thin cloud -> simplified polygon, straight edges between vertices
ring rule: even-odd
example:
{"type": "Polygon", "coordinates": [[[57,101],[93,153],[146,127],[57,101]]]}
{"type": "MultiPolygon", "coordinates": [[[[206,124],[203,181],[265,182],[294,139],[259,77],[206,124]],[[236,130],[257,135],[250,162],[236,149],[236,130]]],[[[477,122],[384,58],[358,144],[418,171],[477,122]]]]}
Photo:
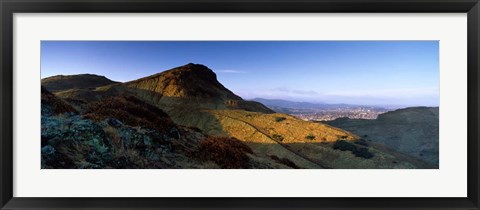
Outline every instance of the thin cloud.
{"type": "Polygon", "coordinates": [[[309,101],[321,101],[323,97],[323,94],[312,90],[307,90],[291,89],[284,87],[279,87],[275,88],[258,90],[247,89],[237,90],[233,91],[238,94],[244,98],[257,98],[280,99],[284,99],[298,101],[298,100],[309,101]]]}
{"type": "Polygon", "coordinates": [[[276,87],[278,88],[274,88],[267,90],[267,91],[271,93],[277,93],[286,94],[284,93],[295,95],[315,96],[317,96],[321,94],[317,92],[312,90],[307,90],[291,89],[284,87],[276,87]]]}
{"type": "Polygon", "coordinates": [[[331,92],[326,94],[332,96],[355,97],[367,97],[390,98],[405,98],[424,97],[433,96],[431,97],[439,96],[439,89],[436,87],[429,88],[414,88],[394,89],[372,90],[359,90],[345,91],[331,92]]]}
{"type": "Polygon", "coordinates": [[[221,73],[235,73],[240,74],[247,73],[246,71],[234,70],[228,69],[226,70],[219,70],[216,72],[221,73]]]}
{"type": "Polygon", "coordinates": [[[242,97],[248,99],[256,98],[281,99],[302,102],[304,101],[309,102],[336,103],[340,103],[366,105],[401,105],[416,106],[420,105],[433,106],[438,106],[439,98],[439,89],[435,87],[427,88],[413,88],[395,89],[373,90],[358,90],[346,91],[324,92],[319,92],[312,90],[305,90],[291,89],[284,87],[271,88],[273,89],[256,90],[246,89],[234,91],[242,97]]]}

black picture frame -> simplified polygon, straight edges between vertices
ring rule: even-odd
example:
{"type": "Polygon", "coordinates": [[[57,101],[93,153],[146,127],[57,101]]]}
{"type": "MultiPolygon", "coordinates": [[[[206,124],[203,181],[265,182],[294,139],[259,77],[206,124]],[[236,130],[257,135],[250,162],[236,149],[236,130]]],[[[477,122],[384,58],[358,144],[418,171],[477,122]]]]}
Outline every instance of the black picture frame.
{"type": "Polygon", "coordinates": [[[206,0],[89,0],[82,1],[51,0],[0,0],[1,14],[1,53],[0,116],[1,121],[0,132],[1,136],[0,153],[0,203],[1,209],[160,209],[346,209],[479,209],[479,154],[480,150],[478,142],[480,132],[478,123],[479,115],[478,97],[479,91],[479,20],[480,6],[478,0],[327,0],[206,0]],[[37,198],[13,197],[13,117],[12,113],[15,108],[13,100],[13,13],[117,13],[127,13],[191,13],[211,12],[234,13],[260,12],[273,13],[284,12],[307,13],[420,13],[468,13],[468,152],[468,196],[464,198],[280,198],[37,198]]]}

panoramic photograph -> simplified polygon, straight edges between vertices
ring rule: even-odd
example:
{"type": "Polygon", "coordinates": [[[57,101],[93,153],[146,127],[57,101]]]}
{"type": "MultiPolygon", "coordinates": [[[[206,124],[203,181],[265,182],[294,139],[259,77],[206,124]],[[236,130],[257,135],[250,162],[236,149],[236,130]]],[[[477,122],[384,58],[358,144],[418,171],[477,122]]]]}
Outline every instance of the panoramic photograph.
{"type": "Polygon", "coordinates": [[[41,41],[41,169],[439,169],[439,41],[41,41]]]}

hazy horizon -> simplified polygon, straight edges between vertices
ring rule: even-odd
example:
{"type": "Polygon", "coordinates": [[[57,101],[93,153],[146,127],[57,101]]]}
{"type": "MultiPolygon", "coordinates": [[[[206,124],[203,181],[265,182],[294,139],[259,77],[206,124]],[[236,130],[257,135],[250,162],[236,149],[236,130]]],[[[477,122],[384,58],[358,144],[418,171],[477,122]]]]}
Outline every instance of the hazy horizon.
{"type": "Polygon", "coordinates": [[[147,76],[189,63],[196,63],[205,65],[214,71],[222,84],[236,94],[247,100],[255,98],[277,99],[300,102],[321,103],[339,103],[365,105],[435,106],[439,106],[439,78],[438,41],[41,41],[41,78],[57,75],[83,74],[87,73],[101,75],[115,81],[123,82],[147,76]]]}

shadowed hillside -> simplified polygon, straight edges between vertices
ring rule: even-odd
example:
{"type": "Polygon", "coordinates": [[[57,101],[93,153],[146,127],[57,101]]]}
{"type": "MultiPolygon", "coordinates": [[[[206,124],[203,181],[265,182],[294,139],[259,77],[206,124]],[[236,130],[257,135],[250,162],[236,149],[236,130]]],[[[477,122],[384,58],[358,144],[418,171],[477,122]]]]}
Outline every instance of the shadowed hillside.
{"type": "Polygon", "coordinates": [[[56,92],[63,91],[71,89],[90,89],[111,84],[118,83],[110,80],[106,77],[92,74],[81,74],[79,75],[66,75],[68,76],[62,75],[54,76],[42,79],[41,83],[45,88],[51,92],[56,92]]]}
{"type": "Polygon", "coordinates": [[[379,115],[377,119],[373,120],[355,119],[342,118],[325,122],[330,125],[344,129],[370,140],[383,144],[400,152],[414,156],[430,163],[438,165],[439,157],[439,111],[438,107],[413,107],[389,112],[379,115]]]}
{"type": "Polygon", "coordinates": [[[73,108],[73,107],[62,100],[63,99],[58,98],[42,86],[41,89],[41,97],[42,111],[42,115],[47,114],[52,114],[71,113],[75,113],[78,111],[77,110],[73,108]]]}

